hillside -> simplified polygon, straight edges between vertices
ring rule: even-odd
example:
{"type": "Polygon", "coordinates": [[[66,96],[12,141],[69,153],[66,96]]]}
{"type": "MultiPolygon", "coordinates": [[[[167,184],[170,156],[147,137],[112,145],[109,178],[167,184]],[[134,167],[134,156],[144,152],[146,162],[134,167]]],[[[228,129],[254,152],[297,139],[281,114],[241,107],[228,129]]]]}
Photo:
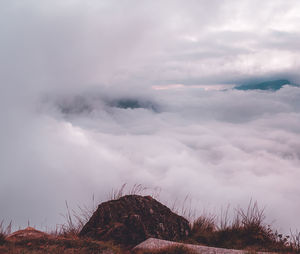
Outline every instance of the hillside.
{"type": "Polygon", "coordinates": [[[5,230],[1,222],[0,245],[0,253],[23,254],[66,253],[91,254],[109,254],[136,253],[141,254],[162,253],[240,253],[268,251],[275,252],[299,252],[299,235],[284,236],[273,229],[264,222],[264,212],[258,206],[256,202],[251,202],[246,210],[239,209],[234,220],[223,221],[221,225],[217,225],[216,218],[202,215],[196,220],[190,223],[184,218],[176,214],[151,196],[125,195],[115,200],[111,200],[100,204],[84,226],[73,224],[70,212],[68,223],[56,232],[42,232],[30,227],[10,234],[8,226],[5,230]],[[178,245],[178,243],[185,243],[185,245],[178,245]]]}

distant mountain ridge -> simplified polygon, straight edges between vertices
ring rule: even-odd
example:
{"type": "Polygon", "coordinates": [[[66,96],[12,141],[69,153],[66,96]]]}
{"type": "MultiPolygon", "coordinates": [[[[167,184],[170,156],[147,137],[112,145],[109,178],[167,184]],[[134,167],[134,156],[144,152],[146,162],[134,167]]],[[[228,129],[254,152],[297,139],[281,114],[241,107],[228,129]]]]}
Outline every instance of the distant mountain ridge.
{"type": "Polygon", "coordinates": [[[242,90],[270,90],[275,91],[280,89],[285,85],[291,85],[291,83],[289,80],[285,79],[278,79],[280,80],[265,81],[265,82],[246,84],[237,86],[233,89],[242,90]]]}

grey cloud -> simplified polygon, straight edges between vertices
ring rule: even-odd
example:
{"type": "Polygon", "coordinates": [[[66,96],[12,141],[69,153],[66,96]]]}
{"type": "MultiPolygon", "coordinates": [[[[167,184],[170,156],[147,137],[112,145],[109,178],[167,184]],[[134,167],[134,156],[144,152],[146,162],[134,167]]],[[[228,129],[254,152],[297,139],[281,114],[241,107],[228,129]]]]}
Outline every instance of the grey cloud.
{"type": "MultiPolygon", "coordinates": [[[[299,7],[297,2],[288,3],[280,1],[275,2],[244,1],[240,3],[233,1],[209,1],[191,1],[187,4],[180,1],[176,1],[151,4],[144,1],[125,2],[105,1],[99,3],[95,1],[67,3],[46,1],[42,4],[35,1],[23,3],[15,1],[3,1],[2,6],[2,45],[2,62],[4,66],[2,76],[14,83],[21,83],[26,87],[35,85],[36,89],[73,89],[100,83],[109,85],[128,83],[138,87],[147,80],[158,83],[162,80],[181,80],[196,79],[200,82],[217,82],[228,75],[240,77],[271,74],[280,71],[287,71],[284,65],[279,63],[279,68],[271,68],[270,59],[275,61],[278,54],[277,50],[282,50],[283,45],[296,45],[297,38],[285,36],[284,43],[278,42],[278,34],[270,32],[275,24],[285,24],[289,21],[293,26],[297,22],[287,15],[299,7]],[[264,53],[267,41],[274,52],[264,53]],[[208,67],[212,65],[216,66],[212,72],[208,67]],[[188,41],[190,37],[195,38],[196,42],[188,41]],[[12,75],[17,71],[18,75],[12,75]]],[[[283,26],[276,29],[282,33],[291,33],[283,26]]],[[[297,62],[292,73],[297,75],[297,62]]],[[[296,55],[289,61],[296,61],[296,55]]]]}

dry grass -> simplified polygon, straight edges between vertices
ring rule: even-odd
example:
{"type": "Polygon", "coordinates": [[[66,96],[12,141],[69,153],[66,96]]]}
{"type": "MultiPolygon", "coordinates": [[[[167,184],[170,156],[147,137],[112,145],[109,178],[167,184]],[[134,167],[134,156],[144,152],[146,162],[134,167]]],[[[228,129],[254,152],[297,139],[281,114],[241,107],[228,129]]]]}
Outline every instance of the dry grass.
{"type": "Polygon", "coordinates": [[[185,218],[189,221],[194,221],[197,216],[195,215],[197,214],[196,209],[193,208],[192,199],[189,195],[188,196],[187,194],[183,200],[177,199],[176,198],[170,208],[172,212],[173,212],[185,218]]]}
{"type": "Polygon", "coordinates": [[[155,188],[150,188],[145,186],[141,184],[135,184],[129,187],[127,183],[125,183],[119,188],[114,188],[109,192],[107,200],[116,200],[126,195],[149,195],[156,199],[158,199],[161,191],[161,189],[157,187],[155,188]]]}
{"type": "Polygon", "coordinates": [[[77,209],[78,210],[70,209],[67,201],[65,201],[66,208],[66,212],[65,214],[61,214],[65,219],[65,223],[60,225],[57,225],[55,230],[50,232],[51,235],[57,236],[72,237],[77,237],[82,228],[88,221],[94,212],[95,212],[96,208],[94,204],[94,194],[93,196],[93,205],[92,207],[84,206],[78,206],[77,209]]]}
{"type": "Polygon", "coordinates": [[[17,254],[52,254],[69,254],[73,253],[80,254],[100,254],[105,252],[110,253],[121,254],[122,252],[120,248],[108,242],[94,241],[90,239],[66,238],[59,237],[54,239],[37,239],[25,240],[17,242],[9,242],[4,245],[0,247],[0,254],[4,253],[17,254]]]}
{"type": "Polygon", "coordinates": [[[12,224],[12,220],[5,228],[4,224],[4,220],[3,219],[0,223],[0,245],[2,245],[6,243],[6,239],[5,241],[6,236],[10,234],[11,232],[12,224]]]}
{"type": "Polygon", "coordinates": [[[300,235],[294,235],[293,243],[289,240],[290,236],[284,236],[271,228],[271,226],[265,223],[265,217],[264,208],[259,208],[258,203],[251,200],[248,205],[247,209],[237,208],[235,212],[234,220],[230,220],[228,214],[229,206],[221,216],[218,224],[215,216],[201,216],[193,223],[192,230],[192,234],[190,238],[190,242],[204,244],[210,246],[237,249],[245,249],[271,251],[286,251],[295,250],[296,245],[295,243],[299,242],[300,235]]]}
{"type": "Polygon", "coordinates": [[[290,234],[289,241],[291,249],[298,253],[300,253],[300,233],[297,229],[295,232],[290,231],[290,234]]]}

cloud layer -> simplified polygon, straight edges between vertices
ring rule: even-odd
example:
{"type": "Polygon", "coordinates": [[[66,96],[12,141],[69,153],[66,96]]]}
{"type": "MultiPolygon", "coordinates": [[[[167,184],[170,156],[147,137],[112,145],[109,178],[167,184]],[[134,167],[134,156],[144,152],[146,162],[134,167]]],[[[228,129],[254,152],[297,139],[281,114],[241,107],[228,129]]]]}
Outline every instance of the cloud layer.
{"type": "Polygon", "coordinates": [[[63,221],[59,214],[64,211],[64,199],[75,205],[86,203],[94,193],[98,199],[105,199],[111,188],[120,186],[124,182],[162,188],[162,200],[175,200],[189,194],[195,202],[198,209],[212,209],[226,203],[246,205],[251,197],[267,207],[270,218],[276,218],[279,226],[286,230],[297,226],[299,188],[297,182],[299,178],[300,138],[299,134],[300,88],[287,86],[275,92],[230,90],[231,85],[256,80],[289,79],[294,83],[299,82],[299,21],[300,5],[298,1],[167,1],[154,3],[145,1],[37,1],[1,1],[0,6],[1,27],[0,67],[1,159],[0,195],[1,215],[7,220],[12,219],[18,225],[25,225],[28,219],[37,226],[52,226],[63,221]]]}

